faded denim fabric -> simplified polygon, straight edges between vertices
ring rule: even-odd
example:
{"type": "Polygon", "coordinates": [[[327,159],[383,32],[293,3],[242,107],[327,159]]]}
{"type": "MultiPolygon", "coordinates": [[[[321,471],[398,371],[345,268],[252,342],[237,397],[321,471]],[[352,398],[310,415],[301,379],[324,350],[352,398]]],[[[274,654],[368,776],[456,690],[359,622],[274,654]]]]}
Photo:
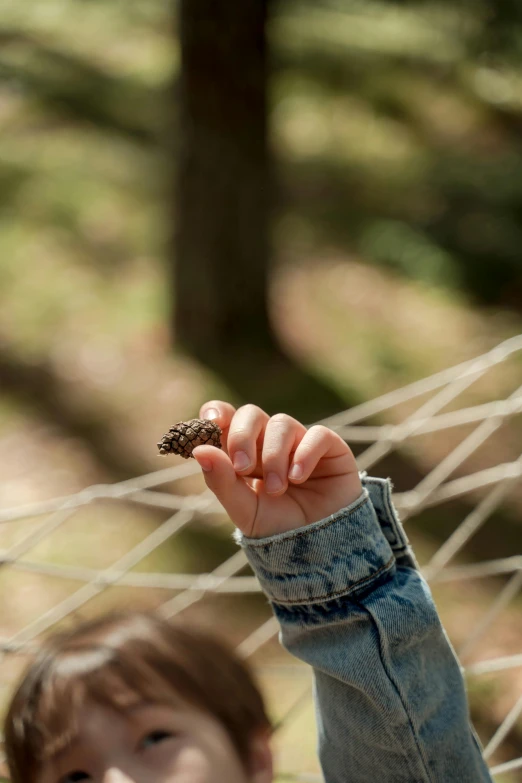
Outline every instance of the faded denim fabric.
{"type": "Polygon", "coordinates": [[[244,549],[281,625],[280,641],[287,650],[313,667],[319,756],[326,783],[483,783],[492,781],[470,722],[463,677],[457,658],[442,626],[429,589],[418,568],[392,500],[392,482],[388,479],[368,477],[366,471],[360,473],[364,491],[353,503],[326,518],[298,529],[260,539],[247,538],[237,529],[233,537],[244,549]]]}

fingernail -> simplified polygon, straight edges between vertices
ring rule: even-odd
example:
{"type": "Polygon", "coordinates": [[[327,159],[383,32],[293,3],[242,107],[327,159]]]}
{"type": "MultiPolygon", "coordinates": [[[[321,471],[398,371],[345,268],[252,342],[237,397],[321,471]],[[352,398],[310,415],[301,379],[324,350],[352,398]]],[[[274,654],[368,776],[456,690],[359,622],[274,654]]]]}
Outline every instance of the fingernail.
{"type": "Polygon", "coordinates": [[[250,465],[250,460],[247,454],[243,451],[239,451],[234,454],[233,465],[234,469],[239,471],[248,468],[250,465]]]}
{"type": "Polygon", "coordinates": [[[303,475],[303,469],[301,465],[297,463],[292,466],[292,467],[289,473],[289,478],[294,479],[300,479],[303,475]]]}
{"type": "Polygon", "coordinates": [[[212,471],[212,465],[211,461],[203,458],[199,459],[201,460],[198,460],[199,464],[203,471],[209,472],[212,471]]]}
{"type": "Polygon", "coordinates": [[[267,493],[273,493],[277,492],[282,489],[283,485],[278,475],[273,472],[267,474],[265,482],[265,489],[267,493]]]}
{"type": "Polygon", "coordinates": [[[219,418],[219,412],[218,410],[214,408],[209,408],[205,413],[203,417],[203,418],[211,420],[214,420],[219,418]]]}

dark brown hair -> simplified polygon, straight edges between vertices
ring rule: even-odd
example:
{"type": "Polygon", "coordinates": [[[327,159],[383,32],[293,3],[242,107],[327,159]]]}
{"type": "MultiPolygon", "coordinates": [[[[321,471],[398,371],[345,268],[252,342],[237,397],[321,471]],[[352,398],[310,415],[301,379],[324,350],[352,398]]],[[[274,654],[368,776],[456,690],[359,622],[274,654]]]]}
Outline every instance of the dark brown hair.
{"type": "Polygon", "coordinates": [[[11,702],[5,722],[5,747],[12,783],[32,783],[44,763],[70,743],[74,737],[79,713],[86,702],[93,701],[120,710],[129,706],[130,698],[165,704],[189,703],[217,718],[226,729],[243,764],[248,764],[250,738],[257,729],[272,730],[262,696],[246,664],[221,640],[206,632],[171,623],[155,615],[138,612],[118,612],[83,624],[71,631],[52,636],[27,670],[11,702]]]}

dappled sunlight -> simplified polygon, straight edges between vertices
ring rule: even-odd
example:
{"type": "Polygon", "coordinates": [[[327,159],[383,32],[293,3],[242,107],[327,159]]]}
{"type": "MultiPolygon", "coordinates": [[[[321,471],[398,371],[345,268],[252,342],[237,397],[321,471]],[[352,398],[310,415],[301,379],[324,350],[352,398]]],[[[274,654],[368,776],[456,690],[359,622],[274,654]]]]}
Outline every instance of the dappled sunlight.
{"type": "MultiPolygon", "coordinates": [[[[176,193],[173,184],[187,160],[187,139],[202,138],[205,155],[196,203],[204,203],[218,180],[210,158],[223,155],[216,128],[182,137],[179,20],[167,0],[45,0],[1,1],[0,104],[0,513],[26,505],[15,520],[0,522],[0,643],[40,620],[78,590],[80,617],[128,604],[155,609],[171,598],[187,620],[213,627],[219,614],[225,634],[237,645],[270,619],[270,608],[262,595],[209,592],[201,602],[197,590],[174,588],[167,578],[211,572],[235,554],[230,525],[215,508],[133,561],[120,584],[106,585],[98,575],[129,554],[166,522],[166,510],[103,496],[107,486],[164,469],[155,442],[172,422],[198,415],[200,404],[212,398],[265,405],[268,411],[346,411],[485,353],[522,331],[522,10],[482,0],[462,4],[344,0],[283,0],[273,3],[268,29],[267,125],[275,193],[267,191],[266,298],[277,351],[234,350],[249,316],[218,320],[224,281],[230,281],[235,242],[225,240],[227,219],[245,243],[242,265],[255,280],[260,240],[235,219],[264,208],[248,195],[225,203],[216,225],[195,222],[193,241],[208,240],[225,247],[222,266],[204,274],[194,263],[194,280],[180,298],[177,205],[193,196],[191,187],[176,193]],[[180,342],[174,316],[182,306],[192,323],[219,325],[231,351],[198,353],[180,342]],[[39,535],[48,514],[33,507],[95,486],[102,495],[39,535]],[[13,552],[28,562],[17,568],[9,559],[13,552]]],[[[399,495],[427,477],[481,424],[473,409],[505,400],[520,382],[521,357],[516,355],[445,403],[439,417],[470,409],[470,421],[421,430],[384,457],[377,471],[395,478],[399,495]]],[[[308,668],[291,664],[275,638],[261,645],[256,659],[274,719],[295,711],[274,740],[279,772],[319,772],[311,700],[297,704],[310,678],[308,668]]],[[[499,574],[491,578],[433,585],[435,599],[455,646],[463,645],[509,579],[499,574]]],[[[482,527],[454,561],[458,567],[517,554],[522,519],[522,486],[517,482],[491,525],[482,527]]],[[[424,566],[491,489],[487,484],[469,492],[469,504],[453,501],[424,509],[410,536],[424,566]]],[[[488,738],[510,710],[522,677],[521,667],[469,681],[472,711],[482,737],[488,738]]],[[[522,434],[521,416],[511,411],[489,438],[456,466],[454,480],[517,460],[522,434]]],[[[475,646],[476,661],[499,658],[520,652],[519,598],[475,646]]],[[[197,470],[158,487],[163,495],[198,496],[204,487],[197,470]]],[[[427,395],[403,399],[386,412],[386,424],[396,428],[428,401],[427,395]]],[[[25,654],[1,656],[0,705],[4,705],[25,654]]],[[[522,755],[522,733],[517,725],[510,736],[508,748],[522,755]]],[[[363,422],[371,428],[385,426],[379,412],[363,422]]],[[[243,182],[233,165],[221,176],[243,182]]],[[[241,281],[237,301],[251,303],[241,281]]],[[[364,453],[363,441],[353,441],[354,454],[364,453]]],[[[244,565],[232,578],[252,576],[244,565]]],[[[182,465],[175,456],[166,467],[182,465]]]]}

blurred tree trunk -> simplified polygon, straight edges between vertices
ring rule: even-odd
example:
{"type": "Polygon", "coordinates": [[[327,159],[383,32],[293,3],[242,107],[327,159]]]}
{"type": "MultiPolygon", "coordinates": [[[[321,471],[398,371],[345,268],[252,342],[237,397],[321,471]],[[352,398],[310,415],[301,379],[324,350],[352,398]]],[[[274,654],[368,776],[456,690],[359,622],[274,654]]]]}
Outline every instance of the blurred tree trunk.
{"type": "Polygon", "coordinates": [[[269,216],[271,201],[271,180],[267,139],[267,60],[266,31],[268,0],[180,0],[179,33],[181,44],[181,71],[179,87],[179,146],[177,154],[177,181],[175,231],[172,266],[172,293],[175,303],[172,327],[175,344],[202,359],[211,355],[214,361],[226,353],[244,354],[244,349],[264,348],[269,350],[275,343],[270,327],[267,303],[269,249],[269,216]]]}

